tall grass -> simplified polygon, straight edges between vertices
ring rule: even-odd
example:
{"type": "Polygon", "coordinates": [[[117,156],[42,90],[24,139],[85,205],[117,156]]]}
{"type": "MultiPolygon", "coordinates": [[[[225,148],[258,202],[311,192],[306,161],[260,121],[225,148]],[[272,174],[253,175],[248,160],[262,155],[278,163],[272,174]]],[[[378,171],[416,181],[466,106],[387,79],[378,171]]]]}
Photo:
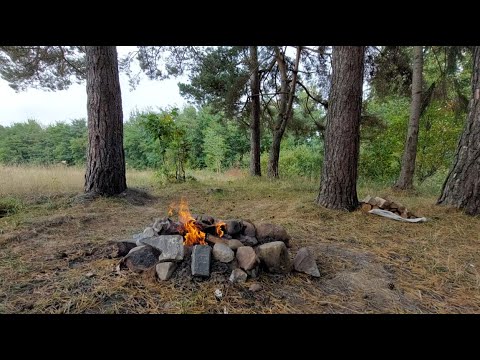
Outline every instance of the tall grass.
{"type": "MultiPolygon", "coordinates": [[[[72,192],[83,192],[85,168],[81,167],[53,166],[10,166],[0,165],[0,198],[10,196],[12,196],[49,195],[72,192]]],[[[154,181],[152,171],[141,171],[128,169],[127,174],[127,182],[128,186],[145,188],[153,185],[154,181]]]]}

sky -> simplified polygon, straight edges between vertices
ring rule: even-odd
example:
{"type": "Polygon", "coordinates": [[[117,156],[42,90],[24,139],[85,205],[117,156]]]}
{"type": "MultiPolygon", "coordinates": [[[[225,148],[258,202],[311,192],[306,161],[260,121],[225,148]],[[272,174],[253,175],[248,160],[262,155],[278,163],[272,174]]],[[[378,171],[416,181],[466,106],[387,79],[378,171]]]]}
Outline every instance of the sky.
{"type": "MultiPolygon", "coordinates": [[[[72,85],[69,89],[55,92],[32,89],[17,93],[11,89],[6,81],[0,79],[0,125],[7,126],[17,122],[23,122],[33,118],[43,125],[53,124],[59,121],[69,122],[71,120],[81,118],[87,118],[87,100],[85,83],[72,85]]],[[[160,81],[152,81],[144,77],[135,90],[131,91],[126,74],[120,74],[120,79],[124,120],[128,120],[131,111],[136,108],[140,110],[150,107],[155,109],[159,107],[174,106],[182,107],[187,102],[180,96],[177,84],[179,82],[186,82],[186,78],[171,79],[160,81]]],[[[117,47],[119,58],[135,47],[117,47]]]]}

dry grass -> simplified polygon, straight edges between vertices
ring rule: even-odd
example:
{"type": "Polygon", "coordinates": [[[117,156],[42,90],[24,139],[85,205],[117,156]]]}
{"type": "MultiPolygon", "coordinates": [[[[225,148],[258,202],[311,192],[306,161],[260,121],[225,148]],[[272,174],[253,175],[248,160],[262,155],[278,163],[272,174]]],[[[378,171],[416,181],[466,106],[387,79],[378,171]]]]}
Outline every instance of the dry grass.
{"type": "MultiPolygon", "coordinates": [[[[70,167],[58,165],[52,166],[8,166],[0,165],[0,197],[10,197],[15,196],[23,198],[36,195],[49,196],[82,191],[84,184],[84,179],[85,169],[82,167],[70,167]]],[[[127,175],[127,182],[132,186],[144,188],[149,188],[152,184],[152,179],[153,175],[151,171],[128,170],[127,175]]]]}
{"type": "MultiPolygon", "coordinates": [[[[313,203],[318,184],[305,181],[269,181],[265,179],[251,179],[241,174],[217,174],[195,173],[196,181],[155,188],[155,199],[142,207],[122,199],[101,199],[82,204],[72,204],[66,195],[52,201],[57,206],[30,205],[17,214],[0,219],[3,232],[0,236],[0,313],[12,313],[288,313],[480,313],[480,218],[467,216],[453,209],[433,205],[436,198],[414,194],[396,193],[388,189],[361,188],[359,196],[376,195],[400,201],[417,213],[432,220],[422,224],[407,224],[358,212],[346,213],[331,211],[318,207],[313,203]],[[129,237],[151,223],[154,217],[165,215],[170,203],[184,195],[190,201],[192,213],[205,213],[224,218],[239,218],[278,223],[284,226],[292,236],[293,254],[302,246],[311,246],[317,256],[321,277],[313,279],[303,274],[293,273],[285,277],[263,273],[256,281],[264,287],[258,294],[247,291],[252,279],[245,285],[233,285],[224,280],[229,274],[215,273],[209,281],[175,280],[160,283],[145,275],[136,275],[127,271],[118,274],[115,270],[118,260],[109,258],[109,240],[129,237]],[[213,294],[217,287],[225,294],[221,301],[217,301],[213,294]],[[222,188],[221,192],[209,192],[209,188],[222,188]],[[90,272],[94,272],[93,278],[85,275],[90,272]]],[[[141,173],[144,187],[154,187],[148,173],[141,173]]]]}

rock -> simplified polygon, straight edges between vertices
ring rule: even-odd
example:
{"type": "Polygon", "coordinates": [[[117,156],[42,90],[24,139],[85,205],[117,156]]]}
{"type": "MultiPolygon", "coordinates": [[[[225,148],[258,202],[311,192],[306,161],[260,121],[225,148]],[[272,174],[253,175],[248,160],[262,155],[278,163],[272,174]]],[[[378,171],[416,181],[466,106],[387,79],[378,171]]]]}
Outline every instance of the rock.
{"type": "Polygon", "coordinates": [[[312,251],[305,247],[302,247],[297,253],[294,259],[294,268],[296,271],[305,273],[315,277],[321,277],[315,260],[315,257],[312,251]]]}
{"type": "Polygon", "coordinates": [[[275,241],[264,244],[257,247],[257,254],[261,262],[268,271],[274,273],[286,273],[290,272],[291,268],[291,264],[289,256],[288,251],[284,242],[280,241],[275,241]]]}
{"type": "Polygon", "coordinates": [[[243,229],[243,225],[241,221],[239,220],[226,220],[225,223],[225,230],[226,234],[233,236],[234,236],[241,233],[243,229]]]}
{"type": "Polygon", "coordinates": [[[211,216],[207,215],[199,215],[195,217],[196,220],[205,224],[209,225],[213,225],[215,223],[215,219],[211,216]]]}
{"type": "Polygon", "coordinates": [[[157,218],[152,226],[157,233],[157,234],[162,235],[174,235],[179,234],[178,229],[180,223],[176,222],[169,218],[157,218]]]}
{"type": "Polygon", "coordinates": [[[255,227],[252,223],[242,220],[243,230],[243,235],[251,237],[255,237],[256,235],[256,231],[255,227]]]}
{"type": "Polygon", "coordinates": [[[259,276],[259,272],[260,270],[258,265],[253,268],[254,269],[248,270],[246,271],[248,276],[252,278],[257,278],[259,276]]]}
{"type": "Polygon", "coordinates": [[[145,228],[145,229],[143,233],[147,239],[147,237],[152,237],[156,235],[157,235],[157,234],[153,228],[152,227],[149,227],[145,228]]]}
{"type": "Polygon", "coordinates": [[[196,245],[193,247],[192,256],[191,270],[193,276],[199,276],[208,277],[210,274],[210,265],[211,251],[211,247],[207,245],[196,245]]]}
{"type": "Polygon", "coordinates": [[[236,258],[238,262],[238,266],[243,269],[246,270],[250,270],[254,268],[258,263],[259,265],[259,260],[253,248],[248,246],[243,246],[238,248],[236,254],[236,258]]]}
{"type": "Polygon", "coordinates": [[[136,246],[140,246],[141,244],[141,240],[144,239],[149,238],[149,236],[142,232],[143,233],[134,234],[133,237],[133,241],[135,242],[136,246]]]}
{"type": "Polygon", "coordinates": [[[220,243],[216,243],[213,248],[213,255],[214,259],[224,263],[228,263],[232,261],[234,259],[235,255],[233,250],[226,245],[220,243]]]}
{"type": "Polygon", "coordinates": [[[258,244],[259,243],[257,239],[258,238],[248,236],[240,235],[239,237],[239,241],[245,246],[254,246],[258,244]]]}
{"type": "Polygon", "coordinates": [[[229,281],[233,283],[242,283],[246,281],[247,279],[247,274],[242,270],[238,268],[237,268],[233,270],[230,277],[229,276],[229,281]]]}
{"type": "Polygon", "coordinates": [[[263,223],[255,225],[256,229],[256,237],[259,243],[262,244],[271,242],[280,241],[284,242],[289,248],[290,246],[289,242],[291,238],[283,227],[275,224],[263,223]]]}
{"type": "Polygon", "coordinates": [[[173,262],[163,262],[156,265],[156,271],[157,275],[160,280],[167,280],[171,277],[177,266],[177,264],[173,262]]]}
{"type": "Polygon", "coordinates": [[[157,249],[147,245],[143,245],[134,248],[128,253],[126,257],[122,259],[122,260],[129,269],[135,272],[141,272],[147,270],[152,267],[158,263],[158,257],[160,253],[157,249]]]}
{"type": "Polygon", "coordinates": [[[122,257],[127,255],[130,251],[131,250],[137,246],[136,241],[132,239],[133,240],[125,240],[115,241],[115,244],[117,248],[117,250],[113,257],[122,257]]]}
{"type": "Polygon", "coordinates": [[[256,283],[253,284],[249,287],[249,291],[256,292],[260,291],[261,289],[262,291],[262,286],[260,284],[256,283]]]}
{"type": "Polygon", "coordinates": [[[161,235],[145,239],[142,239],[141,242],[143,244],[149,245],[155,248],[161,252],[159,259],[160,262],[169,261],[182,261],[184,257],[184,252],[183,237],[180,235],[161,235]]]}
{"type": "Polygon", "coordinates": [[[94,277],[96,275],[92,272],[89,272],[84,275],[88,278],[94,277]]]}
{"type": "Polygon", "coordinates": [[[236,250],[240,247],[245,245],[242,242],[236,239],[231,239],[233,240],[229,240],[227,245],[228,245],[229,248],[235,251],[236,250]]]}

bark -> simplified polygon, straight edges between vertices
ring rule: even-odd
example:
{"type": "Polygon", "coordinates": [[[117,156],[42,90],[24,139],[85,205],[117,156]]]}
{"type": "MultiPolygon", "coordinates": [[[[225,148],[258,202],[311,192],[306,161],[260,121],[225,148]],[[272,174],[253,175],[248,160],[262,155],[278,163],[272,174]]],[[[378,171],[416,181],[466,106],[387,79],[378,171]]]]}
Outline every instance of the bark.
{"type": "Polygon", "coordinates": [[[111,195],[118,194],[126,190],[125,163],[123,144],[123,118],[120,85],[119,81],[117,51],[115,46],[86,46],[87,74],[87,102],[88,124],[88,149],[84,191],[105,195],[111,195]]]}
{"type": "Polygon", "coordinates": [[[290,119],[292,112],[293,101],[295,93],[301,51],[301,47],[297,47],[296,57],[290,88],[287,72],[287,66],[284,54],[276,47],[276,58],[281,80],[280,93],[280,102],[279,111],[275,125],[272,144],[271,146],[267,170],[267,176],[270,178],[279,178],[279,165],[280,145],[289,119],[290,119]]]}
{"type": "Polygon", "coordinates": [[[405,190],[413,188],[413,180],[414,174],[418,140],[419,125],[419,121],[422,108],[422,84],[423,62],[423,50],[422,46],[414,46],[414,56],[412,84],[412,96],[410,117],[407,135],[403,157],[400,175],[395,187],[396,188],[405,190]]]}
{"type": "Polygon", "coordinates": [[[252,103],[250,130],[251,130],[250,149],[250,172],[251,176],[261,176],[260,157],[260,104],[260,76],[258,60],[258,51],[257,46],[249,46],[250,54],[250,63],[251,83],[250,81],[252,103]]]}
{"type": "Polygon", "coordinates": [[[476,215],[480,214],[480,114],[480,47],[476,46],[474,51],[472,81],[472,97],[469,106],[469,112],[464,130],[458,144],[453,165],[451,170],[444,183],[440,197],[437,202],[439,204],[451,205],[463,210],[470,215],[476,215]]]}
{"type": "Polygon", "coordinates": [[[327,123],[325,137],[325,153],[319,194],[316,201],[318,205],[333,209],[352,211],[358,207],[358,199],[356,190],[360,135],[360,125],[364,61],[364,47],[335,46],[333,50],[332,69],[332,84],[328,104],[327,123]]]}

